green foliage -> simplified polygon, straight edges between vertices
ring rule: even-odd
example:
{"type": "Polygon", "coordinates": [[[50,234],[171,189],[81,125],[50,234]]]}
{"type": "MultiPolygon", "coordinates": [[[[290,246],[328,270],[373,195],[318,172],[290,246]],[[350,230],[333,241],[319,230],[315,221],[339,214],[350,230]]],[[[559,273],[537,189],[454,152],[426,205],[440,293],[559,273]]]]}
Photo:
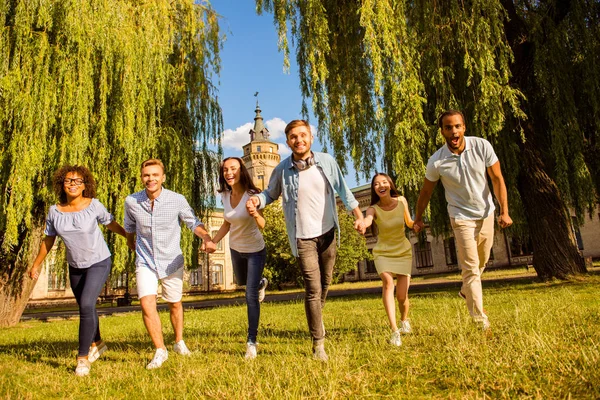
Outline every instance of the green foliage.
{"type": "Polygon", "coordinates": [[[267,256],[264,274],[272,284],[279,286],[283,283],[292,283],[302,285],[302,275],[296,259],[293,255],[289,244],[284,216],[282,206],[280,201],[275,201],[263,210],[263,214],[266,221],[265,227],[262,233],[264,238],[267,251],[267,256]]]}
{"type": "Polygon", "coordinates": [[[340,245],[338,249],[334,273],[333,281],[337,282],[342,279],[344,274],[357,269],[358,262],[368,259],[372,259],[372,255],[368,251],[365,237],[359,234],[354,228],[354,217],[346,211],[343,206],[338,206],[338,214],[341,232],[340,245]]]}
{"type": "MultiPolygon", "coordinates": [[[[283,283],[293,283],[299,285],[303,285],[302,273],[297,262],[290,249],[282,206],[280,201],[276,201],[263,210],[266,224],[263,234],[267,250],[267,260],[264,275],[274,284],[279,286],[283,283]]],[[[340,224],[341,236],[340,245],[337,250],[337,255],[334,273],[334,281],[336,282],[346,273],[356,269],[359,261],[370,258],[370,254],[367,249],[365,238],[357,233],[354,229],[353,223],[354,219],[342,208],[338,208],[338,215],[340,224]]]]}
{"type": "MultiPolygon", "coordinates": [[[[35,399],[80,397],[122,399],[136,398],[153,399],[175,398],[272,399],[353,399],[370,398],[411,399],[472,399],[479,398],[512,399],[600,398],[600,299],[597,294],[600,281],[596,275],[578,281],[548,284],[533,283],[485,284],[486,311],[491,318],[493,335],[487,336],[471,324],[464,302],[456,294],[459,286],[433,291],[412,286],[410,290],[412,335],[404,335],[401,349],[392,349],[387,342],[389,329],[379,293],[328,299],[324,312],[324,321],[327,331],[326,348],[331,360],[322,365],[311,360],[310,343],[303,301],[262,303],[259,330],[258,358],[251,362],[244,362],[247,316],[246,305],[185,311],[185,341],[193,353],[189,358],[172,354],[160,370],[146,371],[144,367],[155,351],[138,312],[100,318],[101,333],[109,348],[92,366],[90,376],[80,380],[73,376],[77,346],[77,320],[47,322],[31,321],[0,331],[0,397],[6,399],[31,398],[35,399]]],[[[167,344],[173,341],[168,312],[160,312],[167,344]]]]}
{"type": "MultiPolygon", "coordinates": [[[[52,192],[50,177],[56,168],[66,163],[87,165],[98,181],[98,198],[115,216],[117,221],[123,221],[123,202],[127,195],[140,189],[139,165],[145,158],[158,157],[165,161],[167,177],[166,186],[185,195],[202,215],[215,201],[205,193],[213,193],[214,156],[208,151],[208,143],[216,143],[219,157],[222,119],[213,84],[214,76],[219,73],[221,39],[216,14],[207,2],[187,0],[139,2],[125,0],[82,2],[40,0],[26,1],[0,0],[0,101],[0,229],[1,253],[20,252],[18,257],[27,259],[26,246],[20,246],[35,226],[42,224],[45,212],[56,200],[52,192]]],[[[115,270],[121,270],[131,259],[124,240],[108,232],[107,238],[114,255],[115,270]]],[[[191,235],[188,231],[185,235],[184,248],[189,261],[191,253],[191,235]]]]}
{"type": "MultiPolygon", "coordinates": [[[[385,0],[340,1],[334,0],[256,0],[257,12],[273,12],[286,64],[289,56],[288,35],[295,43],[303,98],[311,101],[322,135],[342,166],[350,153],[356,170],[366,178],[374,171],[376,155],[381,155],[384,170],[394,176],[400,190],[413,204],[423,178],[427,159],[443,142],[437,126],[437,115],[449,108],[459,108],[466,114],[467,134],[486,138],[492,142],[500,158],[508,188],[511,213],[516,222],[511,233],[523,236],[527,230],[518,183],[522,162],[521,146],[526,140],[533,141],[544,157],[546,173],[556,181],[567,205],[573,207],[580,219],[584,210],[595,205],[600,184],[600,164],[597,157],[600,139],[600,2],[592,0],[522,2],[518,0],[421,1],[385,0]],[[533,64],[516,64],[513,48],[525,43],[522,54],[532,54],[533,64]],[[514,35],[509,30],[509,23],[519,20],[523,29],[514,35]],[[535,125],[535,132],[526,138],[527,128],[535,125]]],[[[448,230],[444,198],[438,191],[431,204],[431,225],[434,235],[448,230]]],[[[309,114],[305,103],[302,112],[309,114]]]]}

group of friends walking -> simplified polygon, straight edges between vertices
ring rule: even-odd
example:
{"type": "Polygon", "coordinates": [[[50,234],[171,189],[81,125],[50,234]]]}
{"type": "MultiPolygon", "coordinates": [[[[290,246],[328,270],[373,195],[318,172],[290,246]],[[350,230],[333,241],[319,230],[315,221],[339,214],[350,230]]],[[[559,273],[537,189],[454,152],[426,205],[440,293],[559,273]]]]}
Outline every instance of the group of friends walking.
{"type": "Polygon", "coordinates": [[[314,139],[308,121],[294,120],[285,127],[286,141],[293,154],[274,168],[267,190],[261,192],[254,184],[242,160],[237,157],[228,157],[220,164],[219,185],[224,211],[224,222],[214,237],[210,236],[184,197],[163,187],[166,177],[164,164],[156,158],[143,161],[140,171],[144,189],[127,197],[125,202],[124,225],[120,225],[96,198],[96,184],[90,171],[82,166],[64,166],[55,172],[52,183],[60,202],[50,207],[46,222],[45,237],[30,271],[30,277],[37,280],[44,259],[59,235],[66,246],[71,286],[79,306],[80,320],[76,376],[89,375],[91,365],[108,349],[100,334],[96,302],[111,269],[110,253],[98,224],[126,238],[128,247],[136,253],[137,294],[141,304],[143,320],[156,351],[147,369],[159,368],[169,358],[157,309],[158,283],[162,285],[162,298],[168,303],[175,339],[173,351],[183,356],[191,354],[183,339],[183,309],[182,302],[184,259],[180,246],[181,222],[203,241],[202,250],[208,253],[215,252],[217,243],[228,233],[233,270],[238,285],[245,285],[248,323],[245,359],[257,358],[257,340],[261,302],[268,282],[263,276],[267,252],[261,231],[266,223],[261,210],[281,196],[290,247],[302,271],[305,289],[305,310],[315,360],[327,361],[323,310],[333,274],[340,234],[335,194],[355,216],[354,228],[363,236],[370,225],[378,238],[373,254],[377,271],[383,282],[382,298],[391,331],[390,344],[401,346],[401,333],[410,333],[408,292],[412,267],[412,248],[404,233],[406,226],[417,233],[424,229],[423,215],[438,180],[444,186],[463,279],[460,296],[464,298],[472,320],[487,330],[491,323],[483,308],[481,276],[489,257],[493,241],[495,206],[487,180],[488,175],[499,205],[498,224],[503,228],[513,224],[508,212],[507,192],[497,157],[489,141],[475,137],[465,137],[465,121],[462,112],[450,109],[440,116],[438,123],[446,143],[429,159],[423,186],[417,202],[414,222],[406,199],[399,194],[392,179],[384,173],[377,173],[371,181],[371,204],[364,217],[336,162],[329,154],[310,150],[314,139]],[[396,318],[394,288],[400,312],[400,324],[396,318]]]}

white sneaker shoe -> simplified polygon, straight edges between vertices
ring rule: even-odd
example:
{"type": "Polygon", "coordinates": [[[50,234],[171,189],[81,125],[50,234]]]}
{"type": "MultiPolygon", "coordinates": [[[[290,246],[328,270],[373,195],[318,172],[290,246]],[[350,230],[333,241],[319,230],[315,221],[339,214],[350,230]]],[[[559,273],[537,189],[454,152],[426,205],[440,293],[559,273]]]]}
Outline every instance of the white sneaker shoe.
{"type": "Polygon", "coordinates": [[[257,347],[256,343],[249,343],[251,342],[247,343],[247,348],[245,356],[246,361],[247,360],[251,360],[256,358],[257,356],[257,347]]]}
{"type": "Polygon", "coordinates": [[[322,344],[314,346],[313,351],[313,358],[320,361],[327,362],[329,358],[324,348],[324,344],[322,344]]]}
{"type": "Polygon", "coordinates": [[[487,316],[486,317],[485,316],[481,322],[483,331],[487,331],[491,326],[491,325],[487,316]]]}
{"type": "Polygon", "coordinates": [[[158,348],[155,353],[154,357],[152,360],[146,367],[148,370],[160,368],[164,362],[168,359],[168,352],[166,349],[158,348]]]}
{"type": "Polygon", "coordinates": [[[265,298],[265,294],[268,283],[268,279],[263,277],[260,282],[259,285],[259,294],[258,298],[259,302],[263,302],[264,298],[265,298]]]}
{"type": "Polygon", "coordinates": [[[412,333],[412,329],[409,320],[403,320],[405,321],[401,321],[401,328],[399,329],[401,333],[406,334],[412,333]]]}
{"type": "Polygon", "coordinates": [[[97,346],[91,346],[88,355],[88,361],[91,363],[95,362],[108,348],[106,344],[102,341],[101,344],[97,346]]]}
{"type": "Polygon", "coordinates": [[[175,343],[173,348],[174,352],[180,355],[186,356],[191,355],[191,352],[187,347],[183,339],[176,343],[175,343]]]}
{"type": "Polygon", "coordinates": [[[75,375],[81,377],[89,375],[90,371],[91,364],[89,360],[84,358],[78,358],[77,361],[77,365],[75,371],[75,375]]]}
{"type": "Polygon", "coordinates": [[[400,329],[393,331],[389,341],[391,345],[396,346],[401,346],[402,342],[401,340],[401,336],[400,329]]]}

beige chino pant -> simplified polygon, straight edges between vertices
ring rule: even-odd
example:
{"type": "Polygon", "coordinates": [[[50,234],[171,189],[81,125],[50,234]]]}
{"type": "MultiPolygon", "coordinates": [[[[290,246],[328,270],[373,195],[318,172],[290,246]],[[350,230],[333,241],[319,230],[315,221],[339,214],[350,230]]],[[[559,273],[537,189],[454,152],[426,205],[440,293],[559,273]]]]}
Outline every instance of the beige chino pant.
{"type": "Polygon", "coordinates": [[[471,316],[475,321],[480,322],[487,318],[483,310],[483,298],[482,291],[481,276],[489,259],[491,250],[493,244],[494,228],[494,213],[484,219],[480,220],[463,220],[451,218],[451,224],[453,229],[458,256],[458,261],[462,271],[462,283],[461,292],[465,295],[468,310],[471,316]]]}

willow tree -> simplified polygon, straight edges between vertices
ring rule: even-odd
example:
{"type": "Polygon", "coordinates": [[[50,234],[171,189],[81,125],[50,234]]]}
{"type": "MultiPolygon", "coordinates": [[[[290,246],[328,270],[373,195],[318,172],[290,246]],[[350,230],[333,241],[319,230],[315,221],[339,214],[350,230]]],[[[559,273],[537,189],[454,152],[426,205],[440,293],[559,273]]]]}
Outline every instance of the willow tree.
{"type": "MultiPolygon", "coordinates": [[[[98,197],[115,216],[117,221],[123,221],[123,201],[128,194],[141,189],[138,166],[147,157],[161,157],[167,166],[167,186],[191,198],[196,210],[201,214],[209,207],[214,158],[208,150],[208,144],[216,142],[220,153],[221,116],[212,80],[219,73],[221,40],[216,13],[207,2],[180,0],[142,2],[122,0],[69,1],[37,0],[0,0],[0,123],[0,325],[10,325],[18,321],[35,282],[26,277],[27,269],[39,246],[48,207],[56,202],[50,180],[53,170],[66,163],[87,165],[95,175],[99,189],[98,197]]],[[[107,233],[108,242],[114,255],[114,268],[117,272],[133,261],[124,240],[107,233]]],[[[186,254],[191,257],[191,235],[186,237],[186,254]]]]}
{"type": "MultiPolygon", "coordinates": [[[[499,155],[508,187],[511,214],[517,222],[511,230],[513,235],[529,235],[533,243],[535,268],[541,279],[562,278],[585,271],[584,262],[576,246],[569,209],[573,209],[579,218],[596,206],[600,170],[598,158],[600,122],[600,2],[596,0],[467,0],[458,2],[450,0],[414,1],[390,0],[256,0],[257,12],[273,12],[285,65],[289,65],[289,36],[295,44],[303,98],[303,113],[308,114],[308,100],[317,118],[324,145],[331,148],[342,166],[349,153],[357,171],[367,176],[376,168],[376,155],[383,155],[383,167],[395,176],[398,184],[413,202],[422,182],[427,159],[442,143],[435,119],[444,109],[457,108],[465,111],[468,133],[491,140],[499,155]]],[[[439,184],[431,204],[431,226],[435,234],[443,232],[448,220],[442,189],[439,184]]]]}

